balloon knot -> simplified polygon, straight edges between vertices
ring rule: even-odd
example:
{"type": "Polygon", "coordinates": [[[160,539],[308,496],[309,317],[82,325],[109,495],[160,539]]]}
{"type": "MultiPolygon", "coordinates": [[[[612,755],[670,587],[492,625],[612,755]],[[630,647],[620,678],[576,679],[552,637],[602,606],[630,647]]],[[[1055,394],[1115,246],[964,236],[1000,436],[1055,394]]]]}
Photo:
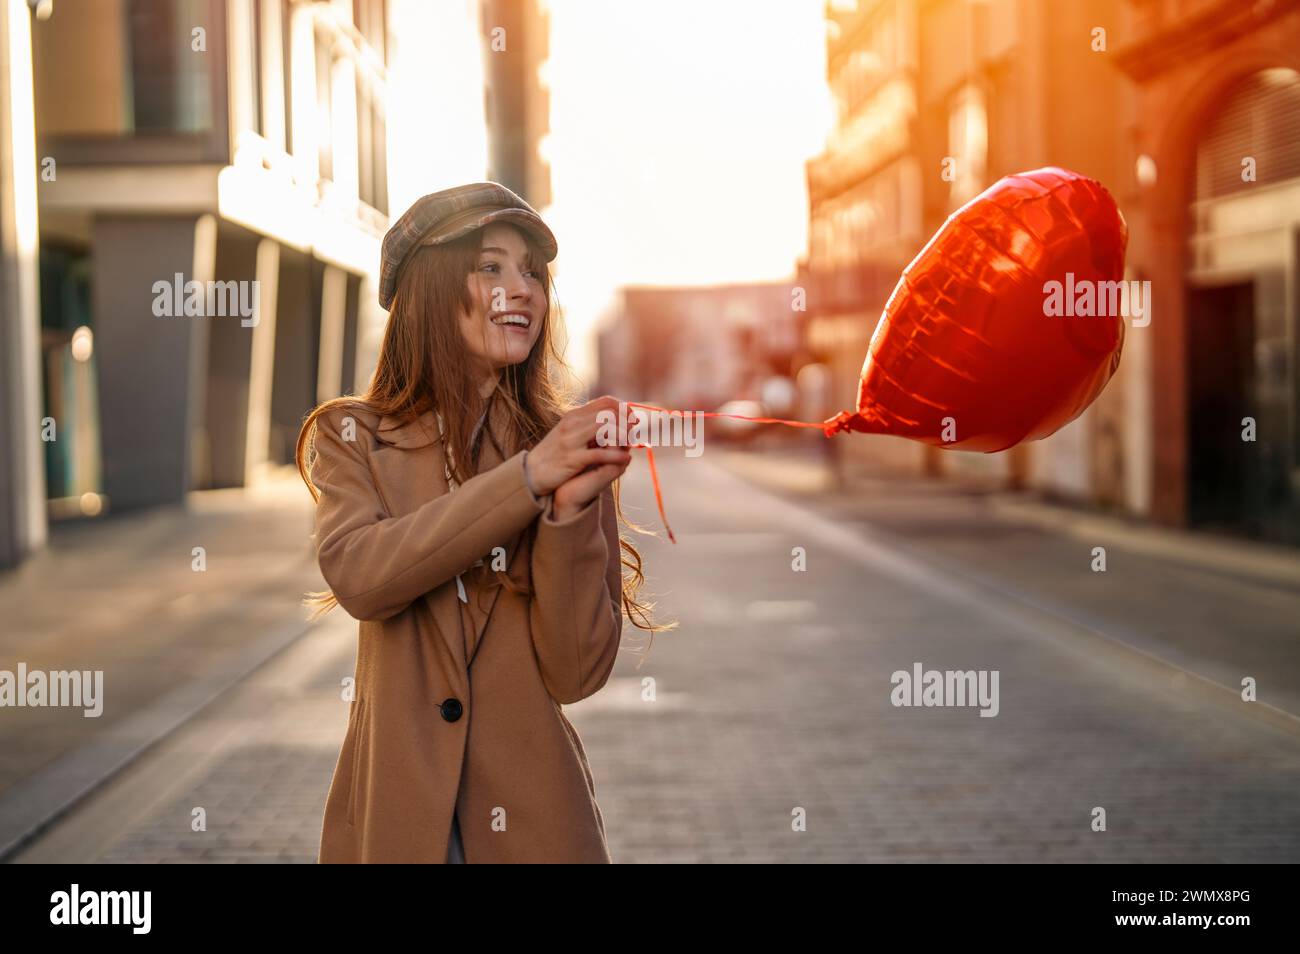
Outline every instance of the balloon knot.
{"type": "Polygon", "coordinates": [[[843,411],[833,417],[825,420],[822,425],[824,436],[830,438],[842,431],[847,431],[852,429],[851,425],[853,420],[858,416],[854,413],[843,411]]]}

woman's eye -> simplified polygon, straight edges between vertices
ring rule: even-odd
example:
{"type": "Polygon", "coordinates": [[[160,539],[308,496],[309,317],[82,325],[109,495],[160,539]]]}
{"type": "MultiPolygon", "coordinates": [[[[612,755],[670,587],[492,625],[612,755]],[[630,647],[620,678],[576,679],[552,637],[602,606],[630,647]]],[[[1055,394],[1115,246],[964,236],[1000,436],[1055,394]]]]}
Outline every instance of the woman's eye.
{"type": "MultiPolygon", "coordinates": [[[[479,270],[484,272],[495,273],[500,272],[501,268],[500,264],[495,262],[486,262],[479,265],[479,270]]],[[[540,281],[541,279],[541,272],[532,269],[523,271],[524,276],[540,281]]]]}

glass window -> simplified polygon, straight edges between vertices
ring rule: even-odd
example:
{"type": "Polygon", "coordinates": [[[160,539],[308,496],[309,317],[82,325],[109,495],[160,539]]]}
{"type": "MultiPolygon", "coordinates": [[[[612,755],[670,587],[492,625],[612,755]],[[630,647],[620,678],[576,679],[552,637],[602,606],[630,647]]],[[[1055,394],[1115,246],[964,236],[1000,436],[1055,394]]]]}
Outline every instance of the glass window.
{"type": "Polygon", "coordinates": [[[128,128],[135,131],[171,131],[196,132],[212,128],[212,111],[210,77],[213,33],[219,25],[206,22],[210,7],[204,0],[128,0],[125,12],[128,56],[128,128]]]}

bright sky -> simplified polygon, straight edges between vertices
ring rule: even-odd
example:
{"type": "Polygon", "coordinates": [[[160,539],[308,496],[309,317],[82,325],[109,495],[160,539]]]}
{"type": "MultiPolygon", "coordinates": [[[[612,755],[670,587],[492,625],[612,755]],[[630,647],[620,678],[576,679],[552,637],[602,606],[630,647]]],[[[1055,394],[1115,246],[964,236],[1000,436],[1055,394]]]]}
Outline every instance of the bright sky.
{"type": "Polygon", "coordinates": [[[806,247],[808,213],[804,161],[822,150],[832,111],[826,84],[823,0],[570,0],[550,0],[552,35],[546,76],[551,88],[551,133],[544,147],[552,166],[553,205],[542,212],[559,239],[556,283],[571,339],[567,359],[585,380],[594,372],[593,328],[616,288],[625,284],[712,284],[789,279],[806,247]]]}

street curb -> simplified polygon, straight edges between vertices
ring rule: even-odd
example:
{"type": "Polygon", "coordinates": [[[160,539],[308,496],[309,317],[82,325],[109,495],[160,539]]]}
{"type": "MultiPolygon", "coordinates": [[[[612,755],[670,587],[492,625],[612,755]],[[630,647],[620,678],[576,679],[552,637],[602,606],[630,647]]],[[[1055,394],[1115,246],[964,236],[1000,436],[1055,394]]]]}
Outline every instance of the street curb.
{"type": "Polygon", "coordinates": [[[989,501],[994,513],[1096,543],[1111,542],[1133,551],[1198,568],[1230,573],[1242,578],[1300,589],[1300,552],[1265,543],[1232,540],[1156,525],[1132,525],[1119,519],[1100,514],[1082,513],[1034,500],[1023,500],[992,496],[989,501]]]}
{"type": "Polygon", "coordinates": [[[185,724],[313,628],[316,623],[302,619],[281,626],[211,669],[205,676],[180,687],[108,728],[105,733],[85,742],[37,772],[17,782],[0,800],[0,863],[8,862],[13,856],[91,794],[106,784],[167,736],[185,724]]]}
{"type": "MultiPolygon", "coordinates": [[[[1244,580],[1300,590],[1300,551],[1280,544],[1210,534],[1134,519],[1128,519],[1051,502],[1030,493],[994,487],[963,475],[941,477],[891,471],[890,477],[921,481],[981,500],[994,515],[1067,535],[1096,545],[1110,543],[1149,556],[1156,556],[1184,566],[1225,573],[1244,580]]],[[[796,495],[802,492],[795,484],[780,484],[765,477],[762,468],[749,467],[747,458],[762,457],[728,450],[715,455],[715,462],[731,473],[770,492],[796,495]]],[[[820,475],[819,467],[804,465],[802,459],[778,458],[782,464],[804,466],[808,474],[820,475]]],[[[874,479],[877,475],[858,473],[850,475],[844,492],[852,492],[854,479],[874,479]]]]}

